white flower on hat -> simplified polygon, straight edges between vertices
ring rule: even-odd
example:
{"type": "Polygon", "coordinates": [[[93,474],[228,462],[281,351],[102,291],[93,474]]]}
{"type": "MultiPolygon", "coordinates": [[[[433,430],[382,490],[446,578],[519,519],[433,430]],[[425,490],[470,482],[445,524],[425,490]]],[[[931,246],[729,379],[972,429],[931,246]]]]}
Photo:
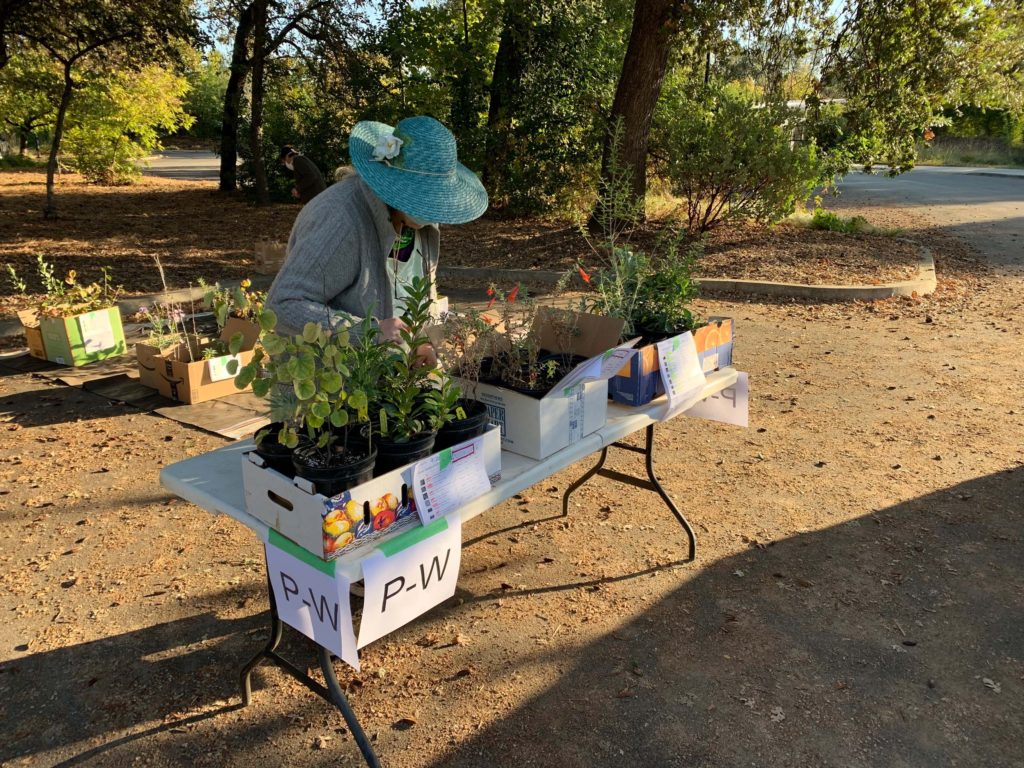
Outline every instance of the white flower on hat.
{"type": "Polygon", "coordinates": [[[373,150],[373,161],[385,162],[399,156],[403,141],[392,133],[384,136],[379,139],[373,150]]]}

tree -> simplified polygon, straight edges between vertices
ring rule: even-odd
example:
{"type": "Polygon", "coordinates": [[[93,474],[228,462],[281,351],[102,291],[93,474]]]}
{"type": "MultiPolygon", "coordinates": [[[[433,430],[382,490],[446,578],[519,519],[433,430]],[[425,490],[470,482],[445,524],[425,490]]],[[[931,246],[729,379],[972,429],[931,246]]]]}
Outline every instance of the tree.
{"type": "Polygon", "coordinates": [[[103,63],[119,62],[127,66],[139,66],[156,58],[175,55],[177,42],[192,36],[195,32],[186,0],[50,0],[45,4],[30,3],[16,6],[13,14],[5,20],[5,33],[33,44],[48,54],[61,68],[62,82],[47,167],[47,190],[43,216],[50,218],[57,216],[54,182],[67,114],[79,69],[87,62],[102,57],[103,63]]]}
{"type": "Polygon", "coordinates": [[[0,70],[0,112],[4,123],[18,134],[19,154],[23,156],[32,135],[38,130],[54,123],[54,104],[58,101],[61,88],[61,72],[48,57],[30,49],[22,49],[9,56],[7,66],[0,70]]]}
{"type": "Polygon", "coordinates": [[[223,57],[215,48],[203,54],[194,51],[187,58],[185,72],[189,85],[189,89],[185,97],[185,111],[195,119],[189,133],[199,138],[208,139],[219,137],[223,110],[223,98],[227,86],[228,70],[223,57]]]}
{"type": "MultiPolygon", "coordinates": [[[[264,62],[295,36],[311,40],[324,35],[324,27],[332,24],[339,14],[344,12],[345,4],[328,0],[278,0],[272,4],[265,0],[229,0],[225,3],[214,3],[210,13],[224,26],[233,27],[230,73],[225,93],[220,152],[220,189],[225,192],[237,190],[238,136],[239,132],[241,97],[245,82],[255,64],[259,70],[259,85],[254,84],[256,92],[262,94],[264,62]],[[254,38],[264,42],[256,46],[254,38]]],[[[261,102],[250,120],[250,140],[256,138],[252,132],[262,130],[261,102]]],[[[265,171],[257,180],[257,193],[261,200],[268,196],[265,171]]]]}
{"type": "Polygon", "coordinates": [[[160,132],[171,133],[191,123],[191,117],[183,111],[183,97],[188,87],[187,79],[160,65],[150,65],[138,70],[84,70],[79,77],[80,82],[69,109],[64,143],[72,159],[73,167],[90,181],[106,184],[129,183],[139,175],[138,162],[159,148],[160,132]]]}

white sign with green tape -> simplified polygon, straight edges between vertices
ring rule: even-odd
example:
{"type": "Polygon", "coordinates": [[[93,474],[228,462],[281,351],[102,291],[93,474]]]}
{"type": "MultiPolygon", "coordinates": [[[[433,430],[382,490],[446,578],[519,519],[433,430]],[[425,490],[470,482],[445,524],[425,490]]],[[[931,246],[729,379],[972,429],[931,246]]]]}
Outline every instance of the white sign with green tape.
{"type": "Polygon", "coordinates": [[[361,648],[400,627],[454,595],[461,561],[461,520],[458,514],[438,519],[426,526],[415,528],[380,544],[374,553],[362,562],[365,591],[365,598],[357,646],[361,648]]]}
{"type": "Polygon", "coordinates": [[[342,575],[335,572],[335,563],[322,560],[270,529],[266,549],[267,567],[280,619],[327,649],[358,670],[359,664],[349,599],[350,593],[349,581],[342,575]]]}
{"type": "Polygon", "coordinates": [[[667,421],[696,403],[706,383],[706,378],[701,365],[692,333],[688,332],[657,343],[660,371],[668,402],[663,414],[659,416],[659,421],[667,421]]]}

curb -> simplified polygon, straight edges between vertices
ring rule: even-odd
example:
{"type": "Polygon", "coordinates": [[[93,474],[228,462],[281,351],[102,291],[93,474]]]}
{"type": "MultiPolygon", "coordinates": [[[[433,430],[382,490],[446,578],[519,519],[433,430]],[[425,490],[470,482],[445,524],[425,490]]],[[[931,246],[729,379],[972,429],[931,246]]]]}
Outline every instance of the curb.
{"type": "MultiPolygon", "coordinates": [[[[916,277],[910,280],[876,285],[817,285],[722,278],[699,278],[694,280],[700,285],[702,295],[709,296],[740,293],[815,299],[832,302],[851,301],[868,301],[916,294],[920,296],[934,292],[937,283],[934,262],[930,250],[922,246],[916,277]]],[[[539,270],[510,270],[462,267],[441,267],[437,270],[440,279],[482,281],[501,283],[521,282],[554,285],[564,278],[564,273],[539,270]]],[[[575,288],[584,286],[579,277],[574,273],[570,282],[575,288]]]]}

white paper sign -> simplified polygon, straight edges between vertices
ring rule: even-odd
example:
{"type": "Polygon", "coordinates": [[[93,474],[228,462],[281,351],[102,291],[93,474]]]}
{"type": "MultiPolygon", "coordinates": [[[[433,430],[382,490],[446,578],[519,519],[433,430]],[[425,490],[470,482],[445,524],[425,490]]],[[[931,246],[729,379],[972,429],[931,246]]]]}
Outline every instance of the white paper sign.
{"type": "Polygon", "coordinates": [[[414,529],[380,544],[375,552],[363,561],[365,597],[358,641],[359,649],[404,625],[454,594],[457,582],[461,557],[461,520],[458,514],[437,519],[428,526],[414,529]]]}
{"type": "Polygon", "coordinates": [[[241,367],[241,362],[238,355],[226,355],[208,359],[207,364],[208,374],[211,382],[218,382],[229,378],[233,378],[234,375],[230,373],[227,367],[229,362],[233,360],[238,360],[241,367]]]}
{"type": "Polygon", "coordinates": [[[85,352],[90,353],[102,352],[115,346],[116,342],[109,312],[105,310],[100,310],[81,315],[78,319],[85,352]]]}
{"type": "Polygon", "coordinates": [[[327,649],[357,670],[359,665],[349,599],[350,585],[344,576],[334,573],[334,563],[320,560],[271,531],[266,547],[267,567],[280,619],[327,649]]]}
{"type": "Polygon", "coordinates": [[[699,402],[692,407],[685,411],[685,415],[705,419],[722,422],[746,428],[748,424],[749,400],[749,387],[748,374],[744,372],[738,372],[737,382],[733,385],[722,390],[718,393],[699,402]]]}
{"type": "Polygon", "coordinates": [[[606,380],[617,374],[636,351],[633,347],[642,337],[637,337],[588,360],[575,368],[556,385],[550,392],[557,395],[569,396],[571,388],[584,382],[606,380]]]}
{"type": "Polygon", "coordinates": [[[665,421],[674,417],[694,404],[705,385],[706,381],[692,333],[688,332],[657,343],[660,373],[668,401],[665,411],[659,416],[659,421],[665,421]]]}
{"type": "Polygon", "coordinates": [[[457,511],[462,506],[490,490],[490,484],[487,473],[481,444],[471,443],[440,451],[419,462],[413,467],[412,482],[417,511],[424,527],[435,520],[457,511]]]}

